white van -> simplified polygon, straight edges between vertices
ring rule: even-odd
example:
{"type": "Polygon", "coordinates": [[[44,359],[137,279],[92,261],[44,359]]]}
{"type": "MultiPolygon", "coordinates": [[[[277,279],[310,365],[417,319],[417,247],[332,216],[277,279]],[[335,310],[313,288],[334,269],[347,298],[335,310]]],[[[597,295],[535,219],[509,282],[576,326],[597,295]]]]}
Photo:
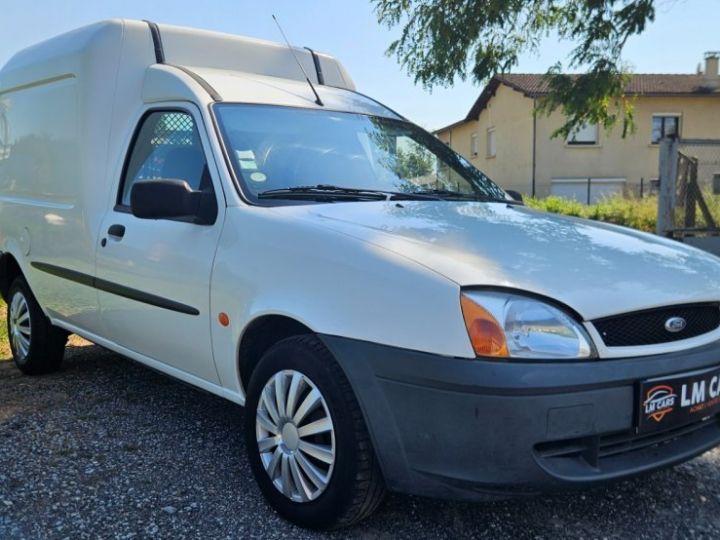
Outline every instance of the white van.
{"type": "Polygon", "coordinates": [[[28,375],[58,370],[69,332],[246,407],[246,445],[255,478],[268,501],[283,516],[306,527],[329,528],[352,524],[376,509],[385,490],[478,500],[597,484],[684,461],[720,443],[720,259],[671,241],[614,226],[535,212],[523,206],[441,142],[385,106],[357,92],[338,60],[305,48],[292,51],[284,45],[139,21],[115,20],[80,29],[17,53],[0,73],[0,289],[7,302],[10,339],[15,362],[28,375]]]}

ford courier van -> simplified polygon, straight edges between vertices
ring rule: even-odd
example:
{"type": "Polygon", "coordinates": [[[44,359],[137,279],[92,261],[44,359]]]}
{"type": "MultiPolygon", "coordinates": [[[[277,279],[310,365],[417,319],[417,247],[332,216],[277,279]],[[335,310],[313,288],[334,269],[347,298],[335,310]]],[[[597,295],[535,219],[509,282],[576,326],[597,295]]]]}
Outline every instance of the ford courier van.
{"type": "MultiPolygon", "coordinates": [[[[348,73],[335,58],[307,49],[139,21],[117,20],[89,26],[19,52],[0,72],[0,288],[7,303],[10,342],[16,367],[31,376],[58,370],[69,332],[245,407],[245,442],[255,480],[271,505],[284,517],[305,527],[330,528],[349,525],[374,512],[386,490],[420,495],[479,500],[590,486],[683,462],[720,443],[720,259],[672,241],[614,226],[536,212],[523,206],[447,146],[390,109],[356,91],[348,73]]],[[[251,489],[240,476],[237,489],[251,489]]]]}

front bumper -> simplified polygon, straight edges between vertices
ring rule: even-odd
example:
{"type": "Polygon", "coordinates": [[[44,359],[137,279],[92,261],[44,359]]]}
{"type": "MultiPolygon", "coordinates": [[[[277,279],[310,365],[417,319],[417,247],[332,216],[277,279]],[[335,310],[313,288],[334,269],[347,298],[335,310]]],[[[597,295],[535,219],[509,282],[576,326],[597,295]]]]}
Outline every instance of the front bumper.
{"type": "Polygon", "coordinates": [[[501,496],[511,496],[593,485],[679,463],[720,444],[720,421],[716,418],[646,436],[635,435],[635,415],[639,380],[698,370],[720,364],[720,342],[684,352],[647,357],[563,363],[525,363],[459,359],[394,348],[332,336],[320,336],[345,371],[362,408],[388,488],[395,491],[428,496],[481,500],[501,496]]]}

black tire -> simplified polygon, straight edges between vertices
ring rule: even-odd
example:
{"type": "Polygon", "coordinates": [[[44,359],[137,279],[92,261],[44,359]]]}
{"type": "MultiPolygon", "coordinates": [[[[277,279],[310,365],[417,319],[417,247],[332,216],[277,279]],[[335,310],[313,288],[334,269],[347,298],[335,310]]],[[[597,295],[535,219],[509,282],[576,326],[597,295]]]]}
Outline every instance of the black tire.
{"type": "Polygon", "coordinates": [[[254,371],[249,384],[245,413],[245,439],[252,471],[261,490],[267,500],[280,516],[302,527],[327,530],[349,526],[371,515],[383,499],[385,487],[363,416],[348,380],[331,354],[316,336],[306,335],[286,339],[278,343],[265,353],[254,371]],[[274,485],[261,460],[256,435],[256,414],[262,390],[272,377],[283,370],[295,370],[310,379],[324,399],[333,423],[335,442],[335,461],[327,487],[316,499],[305,502],[296,502],[287,497],[274,485]]]}
{"type": "Polygon", "coordinates": [[[64,331],[52,325],[41,309],[24,278],[19,276],[12,283],[9,289],[7,300],[7,323],[10,346],[15,364],[25,375],[40,375],[57,371],[60,367],[63,357],[68,334],[64,331]],[[29,319],[30,330],[29,345],[26,353],[16,349],[11,321],[11,307],[18,294],[26,302],[29,319]]]}

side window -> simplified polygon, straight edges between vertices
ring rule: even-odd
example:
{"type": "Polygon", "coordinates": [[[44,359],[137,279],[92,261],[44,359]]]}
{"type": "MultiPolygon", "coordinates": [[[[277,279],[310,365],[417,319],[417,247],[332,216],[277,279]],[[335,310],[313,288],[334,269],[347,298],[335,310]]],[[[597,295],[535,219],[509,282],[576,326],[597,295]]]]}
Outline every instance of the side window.
{"type": "Polygon", "coordinates": [[[145,117],[136,138],[123,176],[118,203],[123,206],[130,207],[130,195],[133,184],[137,181],[159,179],[174,179],[186,181],[193,190],[212,190],[211,180],[197,129],[191,115],[185,112],[173,111],[160,111],[151,113],[145,117]]]}

